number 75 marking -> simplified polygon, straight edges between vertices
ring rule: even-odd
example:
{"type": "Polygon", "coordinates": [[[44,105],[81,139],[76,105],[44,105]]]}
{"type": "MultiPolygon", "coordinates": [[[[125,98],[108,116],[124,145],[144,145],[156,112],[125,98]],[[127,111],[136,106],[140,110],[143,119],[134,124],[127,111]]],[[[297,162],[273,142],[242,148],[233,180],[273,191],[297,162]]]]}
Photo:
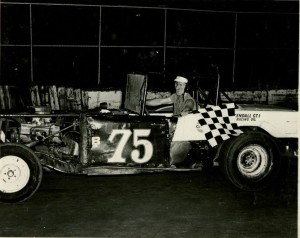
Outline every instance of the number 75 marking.
{"type": "Polygon", "coordinates": [[[113,130],[111,134],[108,139],[108,141],[112,143],[115,136],[121,134],[122,136],[116,148],[116,150],[114,154],[111,158],[108,159],[108,163],[124,163],[126,162],[126,158],[122,157],[122,153],[126,144],[128,141],[131,135],[133,134],[133,145],[136,149],[139,146],[143,146],[145,149],[144,156],[140,158],[140,151],[137,149],[132,150],[131,155],[131,159],[136,163],[141,164],[146,163],[152,158],[153,152],[153,146],[151,142],[149,140],[145,139],[140,139],[143,137],[147,137],[150,135],[151,131],[150,129],[134,129],[133,132],[131,130],[127,129],[116,129],[118,130],[113,130]]]}

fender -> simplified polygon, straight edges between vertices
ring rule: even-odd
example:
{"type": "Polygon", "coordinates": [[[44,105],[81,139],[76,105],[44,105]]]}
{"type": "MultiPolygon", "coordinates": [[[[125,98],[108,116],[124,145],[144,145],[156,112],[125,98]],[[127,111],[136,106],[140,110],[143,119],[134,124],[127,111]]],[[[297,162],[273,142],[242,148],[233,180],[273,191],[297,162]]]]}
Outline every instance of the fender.
{"type": "Polygon", "coordinates": [[[236,110],[236,117],[237,123],[239,127],[257,127],[262,129],[275,138],[297,138],[298,136],[297,124],[298,112],[294,111],[268,111],[262,110],[258,111],[240,110],[236,110]]]}

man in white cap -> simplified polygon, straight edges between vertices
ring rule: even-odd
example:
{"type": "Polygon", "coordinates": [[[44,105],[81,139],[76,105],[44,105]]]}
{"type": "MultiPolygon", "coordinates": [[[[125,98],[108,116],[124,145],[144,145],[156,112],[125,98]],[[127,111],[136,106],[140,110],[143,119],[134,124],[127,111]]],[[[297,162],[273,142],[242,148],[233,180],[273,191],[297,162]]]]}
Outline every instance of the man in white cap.
{"type": "MultiPolygon", "coordinates": [[[[174,104],[173,111],[173,115],[183,116],[196,109],[196,105],[195,101],[190,94],[186,92],[187,82],[188,84],[188,79],[181,76],[177,76],[174,81],[175,83],[175,88],[176,92],[171,95],[171,96],[167,98],[163,98],[147,100],[146,103],[147,106],[157,106],[167,104],[174,104]]],[[[170,151],[170,157],[171,159],[170,164],[174,166],[174,165],[182,163],[184,161],[192,147],[191,146],[190,142],[186,141],[181,141],[177,142],[171,142],[170,151]]],[[[170,132],[171,134],[174,132],[170,132]]]]}
{"type": "Polygon", "coordinates": [[[187,82],[188,84],[188,79],[184,77],[180,76],[177,76],[174,81],[175,81],[175,88],[176,92],[171,95],[170,97],[166,98],[160,98],[148,100],[146,101],[146,105],[149,106],[156,106],[168,104],[172,104],[174,105],[173,110],[173,114],[176,115],[184,115],[191,111],[196,110],[196,104],[194,100],[189,93],[186,92],[187,82]]]}

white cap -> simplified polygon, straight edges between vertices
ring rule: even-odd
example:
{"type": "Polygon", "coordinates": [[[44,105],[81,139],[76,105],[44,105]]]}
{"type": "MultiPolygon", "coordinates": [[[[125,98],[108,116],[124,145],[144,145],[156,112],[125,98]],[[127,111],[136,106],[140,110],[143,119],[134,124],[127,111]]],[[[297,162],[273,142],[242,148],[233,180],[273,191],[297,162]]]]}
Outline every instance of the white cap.
{"type": "Polygon", "coordinates": [[[187,83],[188,83],[188,79],[184,77],[180,76],[177,76],[174,81],[176,82],[187,83]]]}

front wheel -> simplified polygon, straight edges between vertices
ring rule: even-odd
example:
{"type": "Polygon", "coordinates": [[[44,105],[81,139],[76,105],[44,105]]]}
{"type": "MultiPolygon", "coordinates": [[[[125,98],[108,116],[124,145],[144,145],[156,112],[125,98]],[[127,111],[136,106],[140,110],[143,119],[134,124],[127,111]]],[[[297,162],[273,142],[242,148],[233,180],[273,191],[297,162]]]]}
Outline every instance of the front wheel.
{"type": "Polygon", "coordinates": [[[279,172],[281,164],[281,159],[278,148],[272,138],[265,134],[257,132],[248,132],[225,142],[220,152],[220,164],[222,172],[229,181],[239,188],[244,190],[251,191],[259,190],[265,187],[276,178],[279,172]]]}
{"type": "Polygon", "coordinates": [[[41,182],[42,178],[42,167],[39,160],[32,150],[25,146],[19,144],[9,143],[4,144],[0,144],[0,202],[8,203],[19,202],[23,201],[31,197],[35,193],[39,186],[41,182]]]}

